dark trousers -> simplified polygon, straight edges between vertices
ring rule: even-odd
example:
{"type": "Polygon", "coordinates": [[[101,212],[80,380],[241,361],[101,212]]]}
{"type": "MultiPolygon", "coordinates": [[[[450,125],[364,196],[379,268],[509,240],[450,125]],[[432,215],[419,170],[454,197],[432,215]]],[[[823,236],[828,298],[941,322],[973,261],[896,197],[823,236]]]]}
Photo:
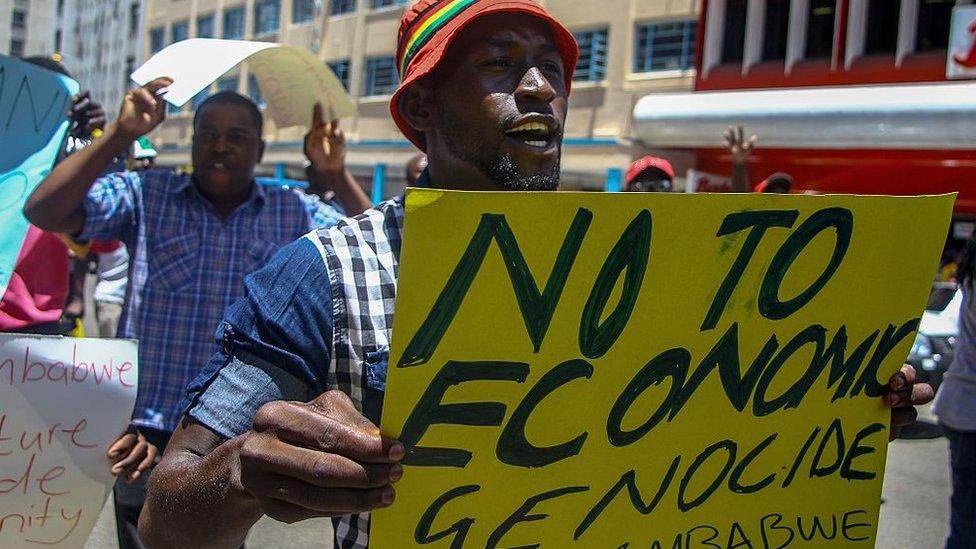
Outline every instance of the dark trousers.
{"type": "Polygon", "coordinates": [[[138,535],[138,519],[145,501],[150,474],[160,459],[168,443],[172,433],[155,429],[140,427],[140,431],[147,440],[158,448],[157,458],[150,468],[131,484],[124,483],[121,474],[116,480],[113,491],[118,541],[120,549],[145,549],[138,535]]]}
{"type": "Polygon", "coordinates": [[[950,512],[949,535],[946,542],[946,549],[976,549],[976,432],[955,431],[942,425],[949,443],[952,491],[950,502],[950,512]]]}

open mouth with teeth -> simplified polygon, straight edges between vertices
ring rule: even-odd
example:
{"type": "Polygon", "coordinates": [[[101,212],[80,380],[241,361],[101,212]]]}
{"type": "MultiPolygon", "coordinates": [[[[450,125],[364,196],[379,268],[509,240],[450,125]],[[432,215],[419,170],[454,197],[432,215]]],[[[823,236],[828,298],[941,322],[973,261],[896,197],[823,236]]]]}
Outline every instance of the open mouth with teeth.
{"type": "Polygon", "coordinates": [[[520,141],[529,146],[539,148],[547,148],[552,144],[554,137],[553,133],[547,125],[539,122],[527,122],[505,131],[507,136],[516,140],[520,141]]]}

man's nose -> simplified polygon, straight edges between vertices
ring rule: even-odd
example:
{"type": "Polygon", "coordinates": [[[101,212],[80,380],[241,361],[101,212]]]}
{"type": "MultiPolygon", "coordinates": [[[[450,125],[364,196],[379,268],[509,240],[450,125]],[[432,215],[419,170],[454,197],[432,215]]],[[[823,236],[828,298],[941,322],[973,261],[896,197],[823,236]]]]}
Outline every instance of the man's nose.
{"type": "Polygon", "coordinates": [[[217,152],[222,152],[227,150],[229,145],[228,140],[226,136],[221,134],[215,138],[213,145],[213,149],[217,152]]]}
{"type": "Polygon", "coordinates": [[[520,101],[538,101],[547,104],[551,102],[556,96],[556,91],[548,80],[537,67],[532,67],[525,72],[515,92],[516,99],[520,101]]]}

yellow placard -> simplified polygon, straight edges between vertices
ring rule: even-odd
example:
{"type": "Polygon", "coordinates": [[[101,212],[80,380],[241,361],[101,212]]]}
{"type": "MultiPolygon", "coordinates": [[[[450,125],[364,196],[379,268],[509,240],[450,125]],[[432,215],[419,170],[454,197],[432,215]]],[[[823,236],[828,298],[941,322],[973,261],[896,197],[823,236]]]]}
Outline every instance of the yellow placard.
{"type": "Polygon", "coordinates": [[[411,189],[407,194],[395,321],[381,431],[404,442],[409,449],[394,505],[373,513],[370,547],[652,547],[874,547],[889,429],[888,411],[879,397],[883,385],[908,355],[944,242],[954,197],[533,193],[472,193],[411,189]]]}

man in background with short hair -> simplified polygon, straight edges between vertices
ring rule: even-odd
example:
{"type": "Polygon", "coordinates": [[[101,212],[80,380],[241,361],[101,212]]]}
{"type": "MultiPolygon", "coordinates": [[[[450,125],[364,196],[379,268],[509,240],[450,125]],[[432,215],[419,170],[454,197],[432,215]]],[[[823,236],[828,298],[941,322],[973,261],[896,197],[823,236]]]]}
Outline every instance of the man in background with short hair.
{"type": "MultiPolygon", "coordinates": [[[[254,181],[254,171],[264,152],[262,115],[252,101],[234,92],[221,92],[207,98],[196,110],[193,123],[192,151],[193,175],[164,170],[115,173],[100,177],[107,164],[154,128],[166,117],[162,90],[173,82],[163,77],[126,93],[117,121],[105,131],[105,135],[56,166],[29,198],[24,211],[30,221],[43,229],[68,233],[78,240],[122,240],[130,255],[128,299],[120,320],[119,337],[139,339],[140,370],[138,394],[132,422],[160,450],[165,448],[180,416],[179,406],[186,386],[214,350],[212,334],[225,309],[243,293],[243,276],[262,267],[278,249],[316,227],[334,225],[343,213],[317,199],[297,191],[262,187],[254,181]]],[[[134,485],[115,484],[116,513],[121,548],[142,547],[135,528],[145,495],[147,474],[134,485]]]]}

